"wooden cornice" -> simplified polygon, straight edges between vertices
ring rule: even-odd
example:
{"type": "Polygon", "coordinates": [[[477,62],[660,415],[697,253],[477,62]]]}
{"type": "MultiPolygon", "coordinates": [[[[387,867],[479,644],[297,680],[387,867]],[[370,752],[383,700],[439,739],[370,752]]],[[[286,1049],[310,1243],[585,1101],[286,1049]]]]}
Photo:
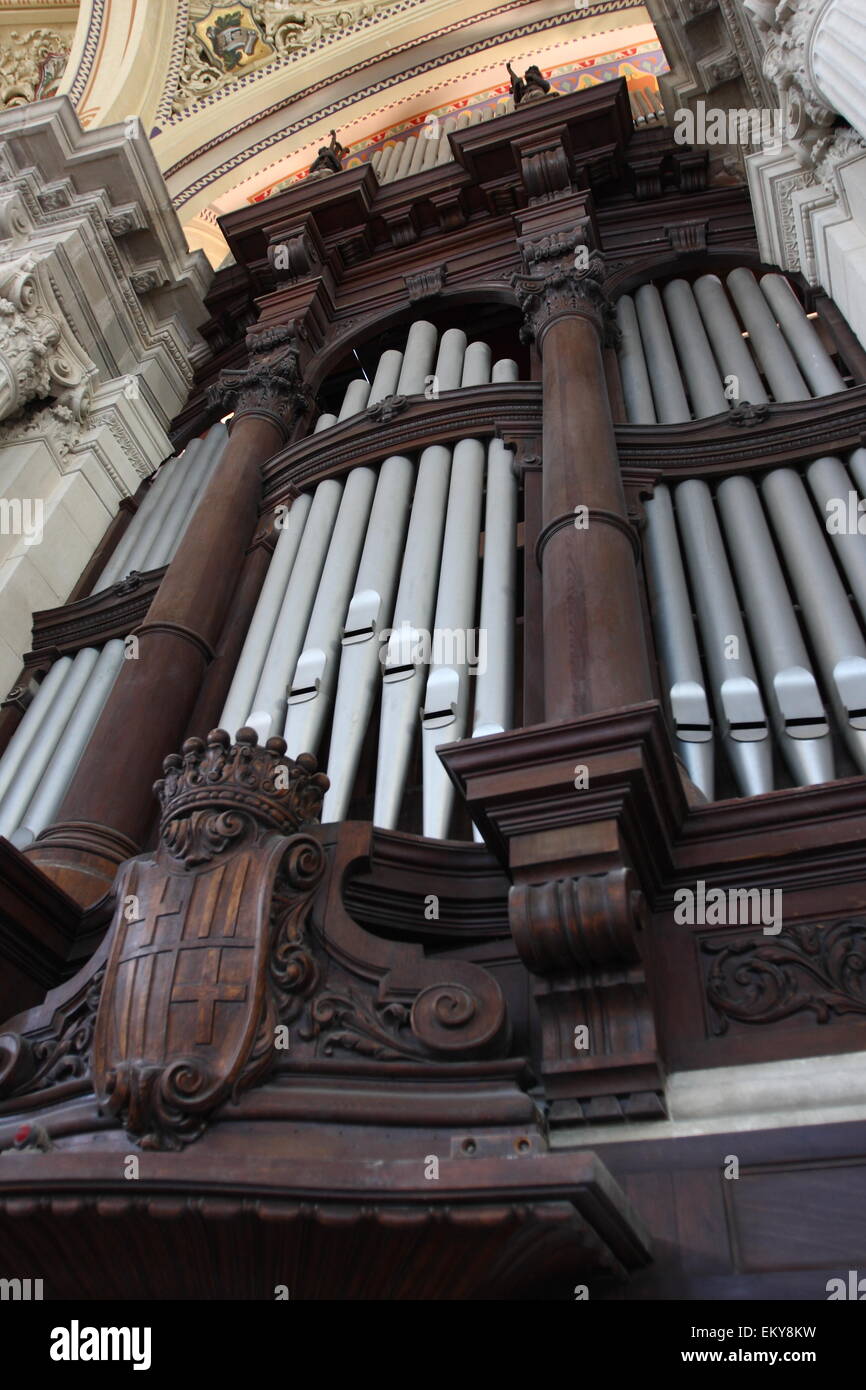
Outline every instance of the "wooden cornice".
{"type": "MultiPolygon", "coordinates": [[[[671,425],[617,425],[617,446],[625,482],[641,491],[655,481],[677,481],[683,477],[762,471],[770,467],[802,465],[824,454],[847,453],[866,442],[866,386],[858,386],[832,396],[753,408],[746,406],[723,416],[671,425]]],[[[265,469],[265,508],[269,508],[328,477],[340,477],[356,465],[374,463],[393,453],[416,453],[431,444],[452,442],[464,437],[501,437],[507,442],[539,433],[542,407],[540,382],[524,381],[488,385],[445,392],[435,401],[418,397],[398,398],[289,445],[270,460],[265,469]]]]}
{"type": "Polygon", "coordinates": [[[33,657],[48,654],[55,656],[71,655],[87,645],[98,646],[113,638],[124,638],[134,631],[143,620],[165,572],[165,566],[125,579],[98,593],[66,605],[38,612],[34,615],[33,652],[25,659],[29,663],[33,657]]]}

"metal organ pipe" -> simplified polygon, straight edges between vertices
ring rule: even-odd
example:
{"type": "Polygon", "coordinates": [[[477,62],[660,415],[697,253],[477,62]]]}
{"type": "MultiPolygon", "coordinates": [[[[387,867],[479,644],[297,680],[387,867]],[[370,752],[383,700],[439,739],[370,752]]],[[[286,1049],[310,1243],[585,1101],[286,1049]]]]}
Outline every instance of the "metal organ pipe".
{"type": "Polygon", "coordinates": [[[825,540],[826,533],[816,517],[802,480],[792,469],[777,469],[765,477],[761,488],[784,556],[825,682],[825,687],[854,761],[861,771],[866,771],[866,645],[825,540]]]}
{"type": "Polygon", "coordinates": [[[384,653],[381,635],[390,622],[415,470],[411,460],[402,456],[390,456],[381,466],[353,594],[345,619],[327,769],[330,785],[324,800],[322,821],[335,821],[345,817],[365,738],[378,689],[384,653]]]}
{"type": "Polygon", "coordinates": [[[672,423],[690,420],[691,414],[683,387],[679,368],[659,291],[653,285],[644,285],[637,291],[635,302],[658,421],[662,423],[672,423]]]}
{"type": "Polygon", "coordinates": [[[825,529],[837,554],[860,612],[866,616],[866,536],[857,529],[851,529],[847,526],[831,529],[828,524],[833,501],[843,501],[847,505],[850,494],[856,490],[846,470],[838,458],[824,457],[811,464],[807,470],[806,477],[823,519],[825,529]]]}
{"type": "Polygon", "coordinates": [[[149,487],[138,509],[131,519],[121,539],[94,586],[93,593],[98,593],[111,586],[129,572],[128,559],[136,543],[140,530],[159,503],[161,493],[166,485],[170,471],[169,467],[163,466],[157,473],[155,478],[149,487]]]}
{"type": "Polygon", "coordinates": [[[96,648],[84,648],[76,654],[40,723],[38,737],[31,745],[25,762],[20,765],[14,780],[0,806],[0,834],[8,837],[17,827],[47,768],[78,700],[99,656],[96,648]]]}
{"type": "Polygon", "coordinates": [[[708,273],[694,282],[693,292],[723,378],[734,376],[737,381],[737,400],[755,404],[767,402],[769,398],[733,311],[723,285],[717,276],[708,273]]]}
{"type": "Polygon", "coordinates": [[[704,328],[691,286],[683,279],[668,282],[663,293],[663,299],[683,370],[695,418],[703,418],[727,411],[728,404],[720,378],[719,370],[704,328]]]}
{"type": "Polygon", "coordinates": [[[423,696],[422,683],[426,660],[418,640],[432,624],[451,468],[451,450],[440,444],[425,448],[418,464],[418,473],[384,667],[373,819],[377,826],[396,827],[415,739],[423,696]]]}
{"type": "Polygon", "coordinates": [[[517,480],[513,472],[514,455],[499,439],[493,439],[488,446],[483,562],[479,627],[479,667],[475,682],[473,738],[511,729],[513,713],[514,676],[514,627],[516,572],[517,480]]]}
{"type": "Polygon", "coordinates": [[[282,729],[286,709],[287,683],[295,668],[324,564],[343,490],[341,484],[332,479],[326,479],[317,486],[288,584],[285,590],[253,701],[253,710],[246,722],[257,731],[262,742],[282,729]]]}
{"type": "Polygon", "coordinates": [[[666,485],[659,485],[646,505],[647,567],[662,663],[668,683],[668,693],[678,752],[692,780],[711,801],[714,793],[714,754],[712,721],[694,629],[691,603],[683,567],[670,493],[666,485]]]}
{"type": "Polygon", "coordinates": [[[461,439],[454,451],[433,634],[432,654],[422,717],[423,792],[423,834],[446,839],[455,790],[435,751],[440,744],[463,738],[469,715],[468,643],[475,626],[475,600],[485,456],[483,445],[476,439],[461,439]]]}
{"type": "Polygon", "coordinates": [[[491,375],[491,381],[495,383],[498,382],[513,382],[519,380],[519,371],[517,363],[512,359],[500,359],[493,364],[491,375]]]}
{"type": "Polygon", "coordinates": [[[405,396],[423,393],[427,377],[432,374],[434,355],[436,351],[438,334],[433,324],[424,320],[415,320],[410,327],[397,388],[397,395],[405,396]]]}
{"type": "Polygon", "coordinates": [[[622,336],[619,357],[620,371],[627,416],[630,423],[656,423],[656,415],[651,386],[634,302],[629,295],[621,295],[617,303],[616,310],[618,325],[622,336]]]}
{"type": "Polygon", "coordinates": [[[194,458],[207,448],[207,440],[194,440],[180,458],[172,461],[169,466],[171,476],[162,492],[159,503],[140,530],[127,562],[127,573],[133,570],[142,571],[148,568],[148,560],[154,546],[174,506],[184,480],[184,469],[177,464],[186,459],[187,466],[191,466],[194,458]],[[187,458],[197,444],[193,458],[187,458]]]}
{"type": "Polygon", "coordinates": [[[808,318],[794,291],[785,277],[774,272],[762,276],[760,287],[776,318],[812,392],[816,396],[836,393],[845,389],[845,383],[808,318]]]}
{"type": "Polygon", "coordinates": [[[346,389],[338,416],[338,423],[360,412],[366,408],[372,384],[362,377],[353,379],[346,389]]]}
{"type": "Polygon", "coordinates": [[[676,503],[704,645],[704,650],[713,685],[718,718],[724,735],[725,747],[743,795],[756,795],[773,789],[772,757],[765,711],[733,581],[731,577],[709,489],[701,480],[688,480],[676,488],[676,503]]]}
{"type": "Polygon", "coordinates": [[[313,433],[317,433],[334,425],[337,421],[337,416],[332,413],[324,413],[319,416],[314,428],[313,433]]]}
{"type": "Polygon", "coordinates": [[[72,658],[65,656],[54,662],[42,681],[0,760],[0,810],[6,795],[13,783],[34,741],[39,734],[44,720],[51,709],[72,664],[72,658]]]}
{"type": "Polygon", "coordinates": [[[124,643],[122,639],[112,639],[103,647],[58,742],[55,746],[39,786],[21,818],[21,825],[13,838],[18,847],[31,842],[51,821],[61,801],[100,713],[108,697],[124,658],[124,643]]]}
{"type": "Polygon", "coordinates": [[[219,725],[233,734],[246,723],[253,706],[253,700],[271,642],[280,609],[312,503],[311,494],[301,494],[293,500],[284,526],[280,528],[278,538],[227,697],[219,725]]]}
{"type": "Polygon", "coordinates": [[[435,373],[440,391],[456,389],[461,386],[467,342],[466,334],[461,329],[451,328],[442,335],[436,360],[435,373]]]}
{"type": "Polygon", "coordinates": [[[340,624],[351,594],[376,484],[376,474],[371,468],[355,467],[347,476],[324,567],[289,691],[284,735],[289,756],[295,757],[302,752],[316,753],[335,683],[340,641],[340,624]]]}
{"type": "Polygon", "coordinates": [[[490,383],[491,362],[492,358],[491,350],[484,342],[471,342],[465,351],[461,381],[461,386],[468,387],[490,383]]]}
{"type": "Polygon", "coordinates": [[[774,399],[778,401],[789,401],[809,398],[810,392],[797,366],[793,356],[751,271],[741,267],[731,272],[727,278],[727,286],[749,334],[750,342],[772,391],[774,399]]]}
{"type": "Polygon", "coordinates": [[[403,361],[403,353],[397,350],[389,349],[382,353],[379,359],[370,389],[367,405],[371,406],[375,404],[396,392],[403,361]]]}
{"type": "Polygon", "coordinates": [[[721,483],[716,494],[726,536],[753,637],[757,662],[762,674],[764,692],[771,709],[779,746],[797,784],[806,785],[830,781],[835,776],[828,722],[788,590],[755,485],[749,477],[736,476],[721,483]]]}
{"type": "Polygon", "coordinates": [[[216,460],[226,443],[226,433],[224,425],[219,434],[215,425],[205,441],[205,446],[188,469],[174,500],[170,513],[147,558],[147,568],[158,568],[170,561],[174,554],[178,542],[190,519],[193,510],[216,460]]]}

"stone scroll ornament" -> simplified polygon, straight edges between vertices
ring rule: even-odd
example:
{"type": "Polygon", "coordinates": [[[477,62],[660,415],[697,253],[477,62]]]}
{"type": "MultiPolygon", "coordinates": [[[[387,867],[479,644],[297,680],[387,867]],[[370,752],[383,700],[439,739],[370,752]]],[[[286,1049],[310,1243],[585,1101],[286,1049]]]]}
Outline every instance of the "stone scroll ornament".
{"type": "Polygon", "coordinates": [[[177,1149],[201,1135],[213,1110],[262,1078],[272,1065],[282,998],[269,970],[275,927],[271,905],[278,880],[281,901],[294,917],[302,916],[324,873],[325,857],[319,842],[303,829],[317,823],[327,780],[309,754],[287,760],[284,740],[272,737],[260,748],[255,730],[241,729],[234,744],[225,730],[185,741],[182,754],[166,758],[163,778],[154,786],[162,807],[158,849],[126,862],[116,881],[116,908],[93,1044],[93,1083],[102,1108],[118,1118],[141,1148],[177,1149]]]}

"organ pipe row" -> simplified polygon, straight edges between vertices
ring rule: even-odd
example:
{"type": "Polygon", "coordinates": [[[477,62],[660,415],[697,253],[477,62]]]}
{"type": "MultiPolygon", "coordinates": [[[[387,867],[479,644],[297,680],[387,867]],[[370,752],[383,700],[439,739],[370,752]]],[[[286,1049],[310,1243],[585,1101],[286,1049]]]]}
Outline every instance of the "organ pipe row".
{"type": "Polygon", "coordinates": [[[224,424],[216,424],[204,437],[193,440],[179,457],[168,462],[160,468],[142,503],[94,586],[93,593],[101,592],[133,571],[145,572],[168,564],[173,557],[192,514],[226,445],[228,433],[224,424]]]}
{"type": "Polygon", "coordinates": [[[716,415],[741,402],[795,401],[842,391],[844,381],[784,275],[768,273],[758,282],[750,270],[740,267],[729,274],[724,285],[716,275],[704,275],[691,284],[682,278],[670,281],[661,292],[652,284],[643,285],[634,296],[622,295],[616,306],[621,336],[619,359],[628,422],[637,424],[674,423],[716,415]]]}
{"type": "Polygon", "coordinates": [[[355,467],[342,482],[327,478],[294,502],[279,536],[272,563],[223,710],[221,724],[233,733],[247,723],[264,739],[282,733],[291,756],[320,750],[329,734],[327,772],[331,783],[322,812],[326,822],[346,815],[364,745],[375,733],[373,721],[377,697],[381,696],[373,819],[381,827],[397,826],[413,753],[420,736],[423,774],[423,834],[447,838],[454,791],[435,752],[440,743],[510,727],[512,711],[517,495],[512,454],[500,443],[463,439],[454,448],[433,444],[417,459],[393,454],[378,469],[355,467]],[[478,589],[479,550],[483,519],[485,538],[480,593],[478,589]]]}
{"type": "Polygon", "coordinates": [[[314,431],[318,433],[359,413],[391,395],[406,396],[424,394],[429,388],[439,392],[503,381],[518,380],[518,365],[513,359],[500,359],[493,363],[489,345],[480,341],[468,342],[466,334],[458,328],[447,329],[441,337],[433,323],[417,319],[409,329],[405,349],[401,351],[390,349],[381,354],[371,382],[365,377],[354,378],[347,386],[338,414],[324,413],[317,420],[314,431]]]}
{"type": "MultiPolygon", "coordinates": [[[[507,96],[497,103],[495,108],[474,109],[441,119],[430,116],[419,130],[375,151],[369,161],[375,171],[380,184],[392,182],[453,160],[453,154],[448,137],[452,132],[514,112],[513,97],[507,96]]],[[[658,92],[651,90],[629,92],[632,118],[636,127],[664,121],[664,111],[658,92]]]]}
{"type": "Polygon", "coordinates": [[[513,98],[507,97],[500,102],[495,110],[488,108],[465,111],[459,116],[440,119],[428,118],[418,132],[374,152],[370,161],[380,184],[394,181],[453,160],[453,155],[448,137],[453,131],[484,122],[496,116],[514,111],[513,98]]]}
{"type": "Polygon", "coordinates": [[[647,507],[647,569],[658,648],[677,749],[693,780],[711,800],[715,793],[715,752],[723,751],[741,795],[761,794],[783,781],[772,754],[780,755],[795,786],[827,782],[836,776],[832,731],[836,732],[857,771],[866,772],[866,535],[843,519],[864,515],[859,503],[866,494],[866,449],[857,449],[846,464],[838,458],[819,458],[801,475],[789,467],[771,471],[757,484],[747,475],[727,478],[712,492],[709,483],[695,479],[657,488],[647,507]]]}
{"type": "MultiPolygon", "coordinates": [[[[124,642],[116,638],[100,648],[85,647],[72,657],[65,656],[53,663],[0,760],[0,833],[21,847],[31,842],[53,819],[124,659],[124,642]]],[[[216,425],[203,438],[193,441],[179,458],[163,466],[93,589],[99,593],[133,570],[144,571],[166,565],[173,556],[192,513],[225,446],[227,435],[224,425],[216,425]]]]}

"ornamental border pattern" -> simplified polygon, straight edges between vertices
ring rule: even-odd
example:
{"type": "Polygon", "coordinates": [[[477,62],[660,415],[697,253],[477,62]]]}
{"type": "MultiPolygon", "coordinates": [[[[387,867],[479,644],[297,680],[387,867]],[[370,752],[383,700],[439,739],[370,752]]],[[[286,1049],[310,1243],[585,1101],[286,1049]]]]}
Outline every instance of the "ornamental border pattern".
{"type": "Polygon", "coordinates": [[[82,96],[93,67],[99,43],[99,39],[105,12],[107,0],[91,0],[92,6],[90,22],[76,75],[68,91],[69,100],[76,105],[82,96]]]}
{"type": "MultiPolygon", "coordinates": [[[[158,109],[157,120],[163,117],[165,127],[176,126],[192,115],[219,103],[222,99],[270,75],[278,64],[287,67],[339,41],[346,31],[324,36],[314,45],[299,52],[281,56],[224,86],[203,95],[183,108],[182,112],[171,112],[171,103],[174,98],[187,32],[186,27],[182,31],[183,43],[176,59],[173,50],[171,63],[158,109]]],[[[389,54],[398,54],[429,40],[452,33],[514,9],[513,1],[443,27],[421,40],[412,40],[389,48],[389,54]]],[[[596,18],[606,14],[614,14],[623,8],[622,0],[596,0],[578,12],[568,13],[564,16],[551,16],[544,23],[549,26],[576,18],[596,18]]],[[[372,28],[384,17],[422,5],[425,0],[400,0],[377,14],[348,27],[349,32],[372,28]]],[[[351,76],[378,61],[378,57],[357,64],[331,78],[329,82],[351,76]]],[[[280,105],[289,104],[298,98],[293,97],[280,105]]],[[[180,167],[188,161],[186,157],[176,167],[180,167]]],[[[182,1],[188,14],[187,0],[182,1]]],[[[520,0],[526,5],[533,0],[520,0]]]]}
{"type": "MultiPolygon", "coordinates": [[[[464,47],[428,60],[354,92],[350,98],[345,98],[322,107],[314,113],[261,138],[237,154],[227,159],[173,195],[172,204],[177,209],[197,194],[232,170],[285,138],[338,113],[349,101],[356,102],[385,91],[397,84],[437,69],[457,59],[483,51],[492,42],[488,36],[464,47]]],[[[275,103],[271,107],[255,113],[233,127],[199,146],[164,172],[166,180],[228,139],[272,116],[313,93],[316,88],[307,88],[275,103]]],[[[496,35],[497,43],[512,42],[528,35],[572,22],[574,14],[570,11],[531,22],[496,35]]],[[[333,76],[332,83],[344,80],[380,61],[375,57],[333,76]]],[[[506,5],[483,16],[478,16],[439,32],[436,37],[455,28],[465,28],[469,24],[512,7],[506,5]]],[[[392,55],[418,44],[412,43],[390,50],[392,55]]],[[[606,4],[613,0],[601,0],[606,4]]]]}

